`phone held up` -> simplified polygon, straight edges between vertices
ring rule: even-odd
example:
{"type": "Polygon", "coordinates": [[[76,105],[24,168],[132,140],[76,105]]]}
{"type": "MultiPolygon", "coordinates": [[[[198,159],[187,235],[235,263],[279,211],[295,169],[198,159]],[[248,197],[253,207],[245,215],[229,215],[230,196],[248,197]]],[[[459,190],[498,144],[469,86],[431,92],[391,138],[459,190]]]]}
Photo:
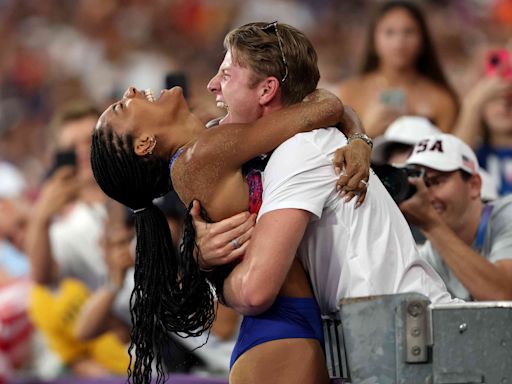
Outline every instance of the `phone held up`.
{"type": "Polygon", "coordinates": [[[404,91],[400,89],[394,88],[396,89],[388,89],[381,92],[379,98],[380,102],[384,105],[388,107],[393,109],[402,110],[405,108],[406,98],[404,91]]]}
{"type": "Polygon", "coordinates": [[[55,153],[52,166],[51,166],[46,175],[45,179],[49,178],[59,169],[65,166],[69,166],[75,168],[77,164],[76,152],[73,150],[60,150],[55,153]]]}
{"type": "Polygon", "coordinates": [[[512,80],[512,54],[509,50],[505,49],[497,49],[487,52],[485,66],[485,70],[486,76],[493,76],[497,75],[501,77],[506,80],[512,80]]]}

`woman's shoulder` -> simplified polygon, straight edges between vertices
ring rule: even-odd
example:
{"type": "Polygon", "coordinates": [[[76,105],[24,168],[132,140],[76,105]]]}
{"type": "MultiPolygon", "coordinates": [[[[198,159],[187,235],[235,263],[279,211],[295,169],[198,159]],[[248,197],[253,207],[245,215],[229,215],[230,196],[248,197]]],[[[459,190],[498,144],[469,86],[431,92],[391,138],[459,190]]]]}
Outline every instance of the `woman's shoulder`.
{"type": "Polygon", "coordinates": [[[451,92],[447,88],[440,84],[436,83],[430,79],[422,77],[419,83],[420,87],[420,91],[422,95],[427,97],[438,104],[454,103],[455,101],[453,96],[451,92]]]}
{"type": "Polygon", "coordinates": [[[353,107],[361,103],[362,99],[366,99],[366,96],[370,87],[372,80],[371,75],[366,74],[362,75],[356,75],[352,77],[346,79],[340,82],[337,88],[337,94],[340,99],[346,104],[353,106],[353,107]]]}

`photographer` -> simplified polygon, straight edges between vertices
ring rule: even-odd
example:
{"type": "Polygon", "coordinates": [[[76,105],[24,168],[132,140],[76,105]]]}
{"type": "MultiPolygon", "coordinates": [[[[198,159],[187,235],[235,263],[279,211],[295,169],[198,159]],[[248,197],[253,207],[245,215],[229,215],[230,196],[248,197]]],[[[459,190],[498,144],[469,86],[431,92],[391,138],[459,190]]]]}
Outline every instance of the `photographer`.
{"type": "Polygon", "coordinates": [[[400,209],[411,223],[419,227],[428,240],[420,249],[420,254],[431,263],[443,279],[452,296],[467,300],[512,300],[512,221],[512,196],[500,199],[485,205],[480,198],[482,183],[475,154],[464,142],[452,135],[442,134],[425,138],[416,145],[411,156],[406,163],[424,170],[423,177],[411,178],[410,183],[418,189],[413,196],[400,204],[400,209]]]}

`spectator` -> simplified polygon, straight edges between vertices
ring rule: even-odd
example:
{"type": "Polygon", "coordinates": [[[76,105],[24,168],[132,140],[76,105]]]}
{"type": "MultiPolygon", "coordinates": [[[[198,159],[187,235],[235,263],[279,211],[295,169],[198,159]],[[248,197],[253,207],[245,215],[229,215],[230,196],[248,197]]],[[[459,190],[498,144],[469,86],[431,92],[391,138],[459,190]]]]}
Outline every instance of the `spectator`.
{"type": "Polygon", "coordinates": [[[475,150],[480,165],[490,173],[496,184],[500,195],[512,194],[512,78],[505,79],[498,75],[490,77],[486,77],[480,80],[464,99],[459,119],[454,133],[475,150]]]}
{"type": "Polygon", "coordinates": [[[420,228],[428,240],[420,250],[420,254],[431,263],[443,279],[449,291],[453,296],[466,300],[512,300],[512,221],[512,196],[496,200],[485,205],[481,200],[481,189],[482,183],[475,154],[464,142],[452,135],[442,134],[428,137],[418,143],[406,164],[418,166],[426,171],[424,178],[410,179],[419,191],[399,206],[409,221],[420,228]]]}
{"type": "MultiPolygon", "coordinates": [[[[105,210],[105,197],[94,181],[89,160],[89,151],[92,131],[98,117],[97,111],[88,104],[79,103],[70,105],[57,115],[52,124],[57,151],[67,151],[75,154],[76,164],[57,168],[44,183],[30,222],[27,235],[27,253],[31,262],[33,279],[37,285],[32,297],[32,317],[60,356],[63,362],[78,374],[96,377],[107,372],[121,372],[111,367],[107,369],[99,358],[83,345],[72,331],[77,319],[78,313],[91,293],[103,285],[108,284],[107,271],[99,241],[104,228],[105,210]],[[42,311],[48,306],[59,307],[47,318],[42,311]],[[52,290],[57,288],[59,294],[54,296],[52,290]]],[[[129,306],[129,293],[132,287],[126,286],[126,294],[114,291],[116,302],[114,306],[117,317],[130,325],[129,306]]],[[[111,348],[127,351],[118,338],[112,339],[112,334],[100,335],[110,338],[110,343],[118,343],[111,348]]],[[[126,354],[124,370],[128,367],[126,354]]],[[[120,365],[123,360],[118,359],[120,365]]]]}
{"type": "Polygon", "coordinates": [[[443,131],[451,131],[457,114],[457,100],[454,92],[448,83],[439,63],[423,14],[413,3],[406,1],[390,1],[382,4],[370,26],[366,44],[366,50],[359,76],[352,78],[341,84],[339,94],[344,103],[352,106],[361,117],[368,135],[374,137],[381,135],[392,121],[402,115],[420,115],[428,118],[443,131]]]}
{"type": "Polygon", "coordinates": [[[372,163],[379,164],[403,164],[410,155],[415,144],[423,137],[435,134],[441,131],[427,119],[419,116],[404,116],[398,118],[388,127],[383,135],[375,138],[374,145],[371,157],[372,163]]]}

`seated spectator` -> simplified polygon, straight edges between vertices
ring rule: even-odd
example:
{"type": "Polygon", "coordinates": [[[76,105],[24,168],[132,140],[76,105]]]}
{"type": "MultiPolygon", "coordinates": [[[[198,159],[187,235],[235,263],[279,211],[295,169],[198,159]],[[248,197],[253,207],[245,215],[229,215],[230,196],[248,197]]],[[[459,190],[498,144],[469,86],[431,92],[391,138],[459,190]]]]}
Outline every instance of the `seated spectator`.
{"type": "Polygon", "coordinates": [[[383,134],[387,126],[398,117],[402,115],[420,115],[428,118],[443,131],[452,131],[458,109],[456,95],[447,81],[437,57],[434,45],[430,36],[425,19],[421,11],[412,1],[388,1],[381,4],[369,28],[363,62],[359,75],[342,83],[339,90],[339,97],[345,103],[353,107],[360,116],[368,136],[375,137],[383,134]]]}
{"type": "Polygon", "coordinates": [[[418,116],[404,116],[398,118],[388,127],[383,135],[378,137],[374,141],[374,145],[371,156],[372,163],[377,164],[403,164],[410,155],[415,144],[423,137],[440,133],[439,129],[426,118],[418,116]]]}
{"type": "Polygon", "coordinates": [[[415,147],[411,156],[405,163],[424,169],[424,177],[411,179],[410,182],[417,188],[417,192],[409,199],[400,204],[400,209],[411,223],[419,227],[428,241],[420,248],[420,254],[431,263],[443,279],[449,291],[453,296],[466,300],[512,300],[512,220],[512,195],[486,204],[481,201],[481,192],[482,182],[476,156],[469,146],[453,135],[441,134],[422,139],[415,147]]]}
{"type": "Polygon", "coordinates": [[[496,184],[500,195],[512,194],[512,79],[507,80],[498,75],[486,78],[480,80],[464,99],[459,119],[454,133],[475,150],[480,165],[490,173],[496,184]]]}

